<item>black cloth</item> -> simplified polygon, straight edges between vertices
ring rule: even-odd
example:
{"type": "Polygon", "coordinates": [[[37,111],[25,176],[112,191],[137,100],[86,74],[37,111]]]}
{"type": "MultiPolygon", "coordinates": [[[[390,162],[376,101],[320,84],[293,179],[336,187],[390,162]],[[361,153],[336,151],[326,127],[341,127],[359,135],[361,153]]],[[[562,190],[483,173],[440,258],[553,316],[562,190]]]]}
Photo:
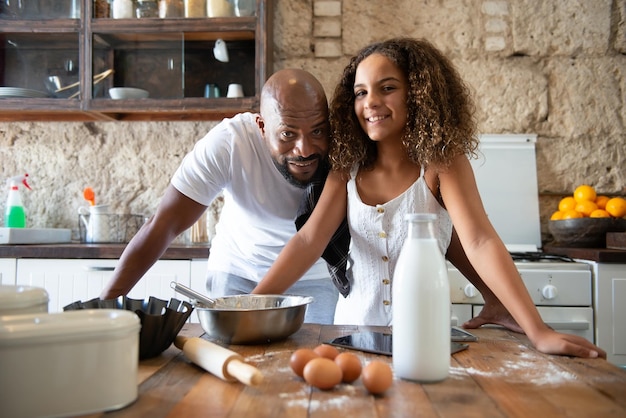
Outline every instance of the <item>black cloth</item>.
{"type": "MultiPolygon", "coordinates": [[[[350,235],[346,216],[326,247],[321,257],[327,262],[327,266],[334,284],[338,289],[341,294],[345,297],[350,293],[351,287],[346,275],[350,240],[350,235]]],[[[326,175],[323,178],[312,181],[307,187],[302,199],[296,216],[295,223],[298,230],[306,223],[320,197],[326,179],[326,175]]]]}

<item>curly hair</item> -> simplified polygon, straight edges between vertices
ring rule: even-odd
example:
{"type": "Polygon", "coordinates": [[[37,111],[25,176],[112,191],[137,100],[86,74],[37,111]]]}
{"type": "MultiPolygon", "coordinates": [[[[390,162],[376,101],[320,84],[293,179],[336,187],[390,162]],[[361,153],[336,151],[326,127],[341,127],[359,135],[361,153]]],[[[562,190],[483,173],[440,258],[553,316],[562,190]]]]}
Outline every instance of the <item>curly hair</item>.
{"type": "Polygon", "coordinates": [[[468,88],[450,61],[428,41],[421,39],[395,38],[367,46],[351,59],[335,89],[330,108],[330,119],[332,134],[329,157],[333,170],[348,172],[356,163],[365,168],[371,167],[377,156],[376,143],[370,139],[361,127],[354,110],[355,98],[354,89],[355,75],[358,65],[371,54],[380,54],[391,60],[405,75],[407,82],[407,121],[402,141],[409,157],[415,164],[427,166],[431,164],[447,166],[458,154],[475,155],[478,144],[474,114],[474,105],[468,88]]]}

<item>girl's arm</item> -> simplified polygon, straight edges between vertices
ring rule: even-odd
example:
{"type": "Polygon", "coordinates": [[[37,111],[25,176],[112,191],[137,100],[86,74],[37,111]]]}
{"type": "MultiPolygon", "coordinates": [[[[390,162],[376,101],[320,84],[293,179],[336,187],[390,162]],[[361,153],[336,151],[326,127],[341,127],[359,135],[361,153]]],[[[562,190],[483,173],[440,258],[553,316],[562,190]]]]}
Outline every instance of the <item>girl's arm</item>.
{"type": "Polygon", "coordinates": [[[346,215],[347,211],[347,200],[346,179],[339,173],[331,172],[328,176],[319,200],[310,217],[301,229],[294,235],[283,249],[268,272],[251,293],[276,294],[281,294],[297,281],[321,256],[328,243],[346,215]]]}
{"type": "Polygon", "coordinates": [[[439,174],[441,196],[449,213],[468,258],[480,276],[508,310],[530,339],[537,349],[546,353],[572,355],[583,357],[607,356],[603,351],[580,336],[559,333],[552,330],[542,320],[507,249],[490,222],[482,204],[472,169],[467,157],[461,155],[457,157],[450,167],[442,170],[439,174]]]}

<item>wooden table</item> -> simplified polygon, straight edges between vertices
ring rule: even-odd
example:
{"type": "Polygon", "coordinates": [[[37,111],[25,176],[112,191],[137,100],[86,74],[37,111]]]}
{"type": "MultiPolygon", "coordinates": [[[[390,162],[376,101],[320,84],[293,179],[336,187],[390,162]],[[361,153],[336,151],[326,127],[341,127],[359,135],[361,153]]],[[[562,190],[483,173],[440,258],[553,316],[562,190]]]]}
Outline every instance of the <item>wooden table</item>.
{"type": "MultiPolygon", "coordinates": [[[[227,383],[192,364],[173,345],[159,357],[141,362],[139,369],[139,396],[136,402],[121,410],[90,416],[123,417],[325,417],[466,417],[470,416],[483,417],[626,417],[626,371],[600,359],[582,359],[545,355],[532,348],[525,336],[494,328],[484,328],[473,331],[480,339],[470,344],[470,348],[452,356],[450,374],[445,381],[432,384],[420,384],[395,378],[391,388],[382,396],[371,396],[365,389],[360,379],[352,384],[342,384],[329,391],[322,391],[311,387],[293,373],[289,366],[290,354],[299,347],[314,347],[333,338],[359,330],[377,329],[372,327],[328,326],[305,324],[302,329],[285,341],[259,346],[230,346],[266,375],[263,384],[254,388],[238,383],[227,383]]],[[[182,329],[181,336],[201,336],[202,328],[193,324],[182,329]]],[[[392,358],[354,351],[365,364],[375,358],[390,362],[392,358]]]]}

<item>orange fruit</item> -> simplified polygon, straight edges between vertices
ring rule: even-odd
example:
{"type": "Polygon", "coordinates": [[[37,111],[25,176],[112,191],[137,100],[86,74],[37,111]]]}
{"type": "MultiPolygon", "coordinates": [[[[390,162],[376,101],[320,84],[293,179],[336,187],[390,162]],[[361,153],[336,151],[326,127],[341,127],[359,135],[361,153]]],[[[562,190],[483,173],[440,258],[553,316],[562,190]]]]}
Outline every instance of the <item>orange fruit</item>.
{"type": "Polygon", "coordinates": [[[596,209],[588,216],[591,218],[605,218],[610,217],[610,214],[606,211],[603,209],[596,209]]]}
{"type": "Polygon", "coordinates": [[[596,203],[592,201],[588,200],[583,200],[576,205],[575,210],[581,213],[586,217],[590,216],[590,214],[598,208],[596,203]]]}
{"type": "Polygon", "coordinates": [[[576,202],[589,201],[595,201],[596,197],[596,192],[594,188],[588,185],[579,185],[575,190],[573,196],[576,202]]]}
{"type": "Polygon", "coordinates": [[[568,196],[561,199],[558,206],[559,211],[564,212],[568,211],[569,210],[574,210],[576,206],[576,201],[572,196],[568,196]]]}
{"type": "Polygon", "coordinates": [[[619,197],[615,197],[608,200],[606,204],[605,209],[610,215],[617,218],[623,218],[626,214],[626,199],[619,197]]]}
{"type": "Polygon", "coordinates": [[[562,219],[567,219],[582,218],[583,216],[583,214],[573,209],[571,209],[566,211],[565,212],[564,210],[562,219]]]}
{"type": "Polygon", "coordinates": [[[555,211],[552,215],[550,219],[551,220],[559,220],[563,219],[563,212],[559,211],[555,211]]]}
{"type": "Polygon", "coordinates": [[[599,209],[605,209],[606,204],[610,198],[606,196],[602,195],[598,196],[597,195],[595,202],[598,206],[599,209]]]}

